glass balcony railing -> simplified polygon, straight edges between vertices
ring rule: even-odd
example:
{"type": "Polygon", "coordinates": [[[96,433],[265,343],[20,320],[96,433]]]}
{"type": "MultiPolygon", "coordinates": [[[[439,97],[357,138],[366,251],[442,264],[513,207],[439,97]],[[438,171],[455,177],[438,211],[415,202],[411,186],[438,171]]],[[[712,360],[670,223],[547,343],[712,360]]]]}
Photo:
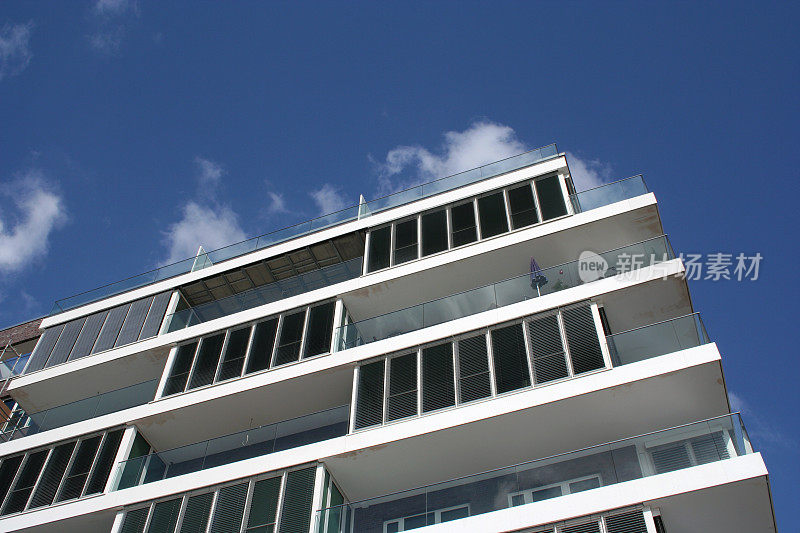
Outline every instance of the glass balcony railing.
{"type": "Polygon", "coordinates": [[[588,262],[578,260],[544,269],[407,308],[338,327],[338,349],[342,350],[388,338],[442,323],[581,285],[589,281],[620,275],[632,275],[636,269],[676,258],[668,240],[665,235],[599,254],[606,267],[592,273],[580,272],[581,266],[588,262]]]}
{"type": "Polygon", "coordinates": [[[574,212],[579,213],[649,193],[642,174],[630,177],[571,195],[571,199],[574,212]]]}
{"type": "Polygon", "coordinates": [[[304,222],[212,251],[201,257],[193,257],[120,281],[56,301],[50,314],[54,315],[85,304],[195,270],[199,270],[211,265],[330,227],[369,216],[376,213],[430,196],[522,168],[558,155],[556,144],[551,144],[543,147],[417,186],[359,205],[354,206],[304,222]]]}
{"type": "Polygon", "coordinates": [[[24,369],[31,354],[27,353],[4,360],[0,363],[0,382],[18,375],[21,374],[24,369]]]}
{"type": "Polygon", "coordinates": [[[167,316],[168,332],[175,331],[218,318],[294,296],[359,277],[362,269],[362,256],[347,261],[327,266],[320,269],[258,287],[227,297],[193,307],[181,310],[167,316]]]}
{"type": "Polygon", "coordinates": [[[695,313],[610,335],[606,337],[613,365],[619,366],[682,350],[699,346],[711,342],[699,314],[695,313]]]}
{"type": "Polygon", "coordinates": [[[148,381],[111,391],[35,413],[28,414],[29,422],[18,424],[5,433],[0,433],[0,441],[7,441],[38,433],[112,413],[147,403],[153,400],[159,380],[155,379],[148,381]]]}
{"type": "MultiPolygon", "coordinates": [[[[706,420],[485,472],[383,496],[323,509],[317,512],[316,524],[318,532],[337,532],[384,533],[388,531],[402,531],[527,504],[723,460],[754,453],[739,413],[735,413],[706,420]]],[[[391,477],[390,470],[383,474],[391,477]]]]}
{"type": "Polygon", "coordinates": [[[326,440],[346,435],[348,430],[350,406],[345,405],[316,413],[227,435],[165,451],[152,453],[135,458],[128,459],[120,464],[117,490],[140,485],[264,455],[326,440]]]}

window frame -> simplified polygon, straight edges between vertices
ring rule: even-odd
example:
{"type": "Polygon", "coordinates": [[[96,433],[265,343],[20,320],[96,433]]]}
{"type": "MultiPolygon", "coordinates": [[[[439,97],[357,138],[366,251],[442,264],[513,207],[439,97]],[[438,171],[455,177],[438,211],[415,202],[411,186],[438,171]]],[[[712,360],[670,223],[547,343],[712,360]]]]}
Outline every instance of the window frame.
{"type": "MultiPolygon", "coordinates": [[[[534,487],[506,494],[509,508],[535,503],[533,500],[533,493],[557,487],[561,489],[561,495],[553,498],[574,494],[570,489],[570,484],[582,481],[597,479],[599,483],[599,488],[604,486],[601,473],[597,473],[570,479],[563,481],[546,485],[534,487]],[[524,503],[514,506],[512,500],[514,496],[524,496],[524,503]]],[[[545,501],[552,498],[548,498],[540,501],[545,501]]]]}
{"type": "Polygon", "coordinates": [[[434,514],[434,524],[425,524],[428,525],[441,524],[441,514],[445,512],[466,508],[468,517],[472,516],[471,511],[471,504],[468,502],[463,504],[459,504],[454,506],[427,511],[394,519],[388,520],[383,522],[383,533],[387,533],[389,525],[394,524],[398,524],[398,532],[411,531],[411,529],[407,530],[405,528],[405,520],[421,516],[426,516],[430,514],[434,514]]]}

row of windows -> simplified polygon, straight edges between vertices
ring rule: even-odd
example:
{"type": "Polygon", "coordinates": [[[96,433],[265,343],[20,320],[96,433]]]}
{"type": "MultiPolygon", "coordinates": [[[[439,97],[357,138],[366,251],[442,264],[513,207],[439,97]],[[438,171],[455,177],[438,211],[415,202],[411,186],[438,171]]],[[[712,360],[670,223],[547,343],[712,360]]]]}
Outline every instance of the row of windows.
{"type": "Polygon", "coordinates": [[[470,333],[457,339],[430,345],[361,365],[358,370],[355,421],[355,429],[364,428],[527,387],[532,383],[537,385],[606,367],[591,306],[585,303],[559,310],[533,315],[520,322],[470,333]]]}
{"type": "Polygon", "coordinates": [[[333,328],[335,303],[331,301],[287,312],[247,326],[222,331],[200,338],[179,346],[162,396],[167,396],[222,381],[330,352],[333,328]]]}
{"type": "Polygon", "coordinates": [[[2,503],[0,515],[6,515],[103,492],[115,459],[122,436],[123,430],[119,429],[104,433],[86,436],[50,447],[3,458],[0,464],[0,499],[2,503]]]}
{"type": "Polygon", "coordinates": [[[144,507],[126,511],[119,533],[186,533],[205,532],[208,528],[215,533],[262,533],[273,532],[284,533],[307,532],[310,526],[316,467],[310,467],[291,471],[278,476],[240,481],[208,491],[191,493],[152,503],[144,507]]]}
{"type": "Polygon", "coordinates": [[[497,190],[452,206],[429,212],[369,231],[367,272],[371,272],[497,235],[565,215],[567,211],[559,176],[553,175],[547,177],[497,190]]]}
{"type": "Polygon", "coordinates": [[[25,373],[28,373],[131,343],[158,335],[172,292],[165,292],[157,295],[144,298],[46,329],[35,348],[25,373]]]}

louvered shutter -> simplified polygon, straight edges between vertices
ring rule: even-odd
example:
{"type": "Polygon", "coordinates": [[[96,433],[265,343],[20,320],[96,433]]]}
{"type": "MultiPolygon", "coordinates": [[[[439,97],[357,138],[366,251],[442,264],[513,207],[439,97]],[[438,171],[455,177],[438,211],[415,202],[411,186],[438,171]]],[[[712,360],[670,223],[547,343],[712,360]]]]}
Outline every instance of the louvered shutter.
{"type": "Polygon", "coordinates": [[[387,420],[391,421],[400,419],[417,414],[417,353],[413,353],[389,359],[389,386],[387,402],[387,420]]]}
{"type": "Polygon", "coordinates": [[[19,476],[10,493],[8,496],[1,514],[5,515],[18,512],[24,510],[37,479],[46,460],[50,450],[48,449],[29,454],[23,462],[19,476]]]}
{"type": "Polygon", "coordinates": [[[10,486],[15,477],[24,456],[23,454],[18,456],[5,458],[0,465],[0,503],[1,505],[10,488],[10,486]]]}
{"type": "Polygon", "coordinates": [[[550,315],[539,318],[535,318],[528,321],[529,341],[531,347],[534,379],[535,384],[539,384],[567,377],[569,373],[557,316],[550,315]]]}
{"type": "Polygon", "coordinates": [[[109,310],[107,317],[92,351],[93,354],[113,348],[115,344],[121,328],[131,304],[127,304],[109,310]]]}
{"type": "Polygon", "coordinates": [[[225,337],[225,331],[217,334],[202,338],[192,375],[187,390],[189,390],[211,384],[215,376],[221,353],[225,337]]]}
{"type": "Polygon", "coordinates": [[[80,497],[82,493],[102,437],[98,435],[81,441],[80,442],[71,466],[70,467],[60,493],[57,497],[57,501],[64,501],[80,497]]]}
{"type": "Polygon", "coordinates": [[[692,464],[685,442],[680,442],[654,447],[651,451],[651,456],[657,473],[663,473],[690,467],[692,464]]]}
{"type": "Polygon", "coordinates": [[[214,493],[210,492],[189,497],[187,503],[180,529],[180,533],[205,533],[209,519],[209,516],[214,493]]]}
{"type": "Polygon", "coordinates": [[[118,450],[123,430],[116,430],[106,434],[104,441],[99,452],[93,472],[87,486],[85,493],[87,495],[103,492],[110,473],[113,466],[113,462],[118,450]]]}
{"type": "Polygon", "coordinates": [[[197,341],[179,346],[169,376],[166,381],[163,396],[167,396],[178,393],[183,392],[186,386],[198,343],[197,341]]]}
{"type": "Polygon", "coordinates": [[[64,328],[64,323],[50,328],[46,328],[36,345],[32,354],[29,362],[25,370],[25,374],[40,370],[44,368],[56,343],[64,328]]]}
{"type": "Polygon", "coordinates": [[[211,533],[239,533],[242,522],[249,483],[246,482],[220,489],[213,516],[212,524],[210,530],[211,533]]]}
{"type": "Polygon", "coordinates": [[[605,517],[605,522],[607,533],[647,533],[647,526],[642,511],[637,510],[629,512],[608,516],[605,517]]]}
{"type": "Polygon", "coordinates": [[[463,403],[491,396],[491,389],[486,336],[480,333],[479,335],[458,340],[459,382],[459,388],[460,402],[463,403]]]}
{"type": "Polygon", "coordinates": [[[593,521],[580,524],[561,528],[561,533],[600,533],[600,525],[598,521],[593,521]]]}
{"type": "Polygon", "coordinates": [[[378,424],[383,421],[384,369],[385,361],[382,360],[360,366],[356,401],[355,428],[358,429],[378,424]]]}
{"type": "Polygon", "coordinates": [[[275,341],[278,318],[272,319],[258,323],[255,327],[254,336],[245,374],[263,370],[269,367],[275,341]]]}
{"type": "Polygon", "coordinates": [[[275,356],[274,366],[278,366],[299,360],[306,311],[302,310],[284,316],[280,329],[279,340],[275,356]]]}
{"type": "Polygon", "coordinates": [[[598,334],[590,306],[584,304],[583,306],[567,308],[562,311],[563,321],[573,368],[575,375],[605,367],[605,363],[599,343],[598,334]]]}
{"type": "Polygon", "coordinates": [[[225,351],[220,364],[220,369],[217,381],[222,381],[236,377],[241,375],[243,365],[252,328],[248,327],[231,331],[225,351]]]}
{"type": "Polygon", "coordinates": [[[293,533],[308,532],[310,524],[316,472],[315,467],[288,472],[281,511],[279,533],[293,533]]]}
{"type": "Polygon", "coordinates": [[[254,485],[247,522],[247,532],[263,532],[272,531],[277,515],[277,506],[281,482],[281,476],[257,481],[254,485]]]}
{"type": "Polygon", "coordinates": [[[139,340],[150,338],[158,335],[164,316],[172,294],[171,292],[164,292],[155,296],[151,305],[139,336],[139,340]]]}
{"type": "Polygon", "coordinates": [[[180,497],[166,501],[162,501],[155,504],[153,510],[152,517],[147,529],[147,533],[173,533],[177,524],[179,514],[181,505],[183,499],[180,497]]]}
{"type": "Polygon", "coordinates": [[[428,412],[450,406],[455,405],[454,374],[454,367],[452,343],[447,343],[429,347],[422,350],[422,412],[428,412]]]}
{"type": "Polygon", "coordinates": [[[115,343],[115,347],[126,345],[138,340],[140,334],[146,317],[152,303],[154,297],[149,297],[132,302],[131,306],[115,343]]]}
{"type": "Polygon", "coordinates": [[[108,314],[108,311],[103,311],[87,317],[79,336],[69,356],[69,360],[75,360],[89,355],[97,339],[108,314]]]}
{"type": "Polygon", "coordinates": [[[145,507],[138,509],[126,512],[120,532],[121,533],[143,533],[150,507],[145,507]]]}
{"type": "Polygon", "coordinates": [[[711,434],[693,438],[690,442],[697,464],[703,464],[731,458],[725,443],[722,432],[718,432],[711,434]]]}
{"type": "Polygon", "coordinates": [[[62,480],[66,469],[75,447],[76,442],[72,441],[55,447],[45,467],[38,485],[29,505],[29,508],[36,508],[52,504],[62,480]]]}
{"type": "Polygon", "coordinates": [[[303,357],[309,357],[329,352],[330,350],[333,327],[334,312],[335,302],[329,302],[317,306],[311,307],[309,311],[309,316],[304,353],[303,357]]]}
{"type": "Polygon", "coordinates": [[[62,333],[51,354],[46,366],[49,367],[66,362],[81,331],[86,320],[86,317],[71,321],[66,324],[62,333]]]}
{"type": "Polygon", "coordinates": [[[496,387],[498,394],[529,386],[530,381],[521,323],[491,330],[492,352],[495,370],[496,387]]]}

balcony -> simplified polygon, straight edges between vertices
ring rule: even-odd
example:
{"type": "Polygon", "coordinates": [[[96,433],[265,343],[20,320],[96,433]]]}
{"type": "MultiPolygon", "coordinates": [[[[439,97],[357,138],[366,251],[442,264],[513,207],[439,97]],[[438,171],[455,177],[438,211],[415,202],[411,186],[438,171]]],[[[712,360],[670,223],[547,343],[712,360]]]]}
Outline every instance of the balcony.
{"type": "Polygon", "coordinates": [[[343,436],[348,432],[350,405],[345,405],[323,411],[275,423],[164,451],[150,453],[124,461],[118,468],[118,481],[116,489],[120,490],[240,461],[343,436]]]}
{"type": "MultiPolygon", "coordinates": [[[[397,532],[456,520],[578,493],[751,454],[753,450],[745,428],[738,413],[734,413],[565,453],[385,495],[326,508],[318,512],[316,522],[319,532],[397,532]]],[[[355,491],[346,484],[339,487],[349,495],[355,491]]]]}
{"type": "Polygon", "coordinates": [[[105,298],[206,267],[327,228],[366,217],[385,210],[525,167],[557,156],[558,152],[555,143],[547,146],[427,183],[362,204],[354,206],[304,222],[212,251],[203,256],[189,258],[133,277],[56,301],[50,314],[54,315],[105,298]]]}
{"type": "Polygon", "coordinates": [[[410,307],[341,326],[337,331],[338,349],[342,350],[385,339],[446,322],[550,294],[581,285],[587,282],[631,273],[634,268],[642,268],[676,258],[666,235],[599,254],[607,268],[592,275],[579,272],[580,267],[588,263],[578,260],[542,269],[535,268],[529,273],[410,307]],[[633,262],[632,257],[642,257],[640,262],[633,262]]]}

